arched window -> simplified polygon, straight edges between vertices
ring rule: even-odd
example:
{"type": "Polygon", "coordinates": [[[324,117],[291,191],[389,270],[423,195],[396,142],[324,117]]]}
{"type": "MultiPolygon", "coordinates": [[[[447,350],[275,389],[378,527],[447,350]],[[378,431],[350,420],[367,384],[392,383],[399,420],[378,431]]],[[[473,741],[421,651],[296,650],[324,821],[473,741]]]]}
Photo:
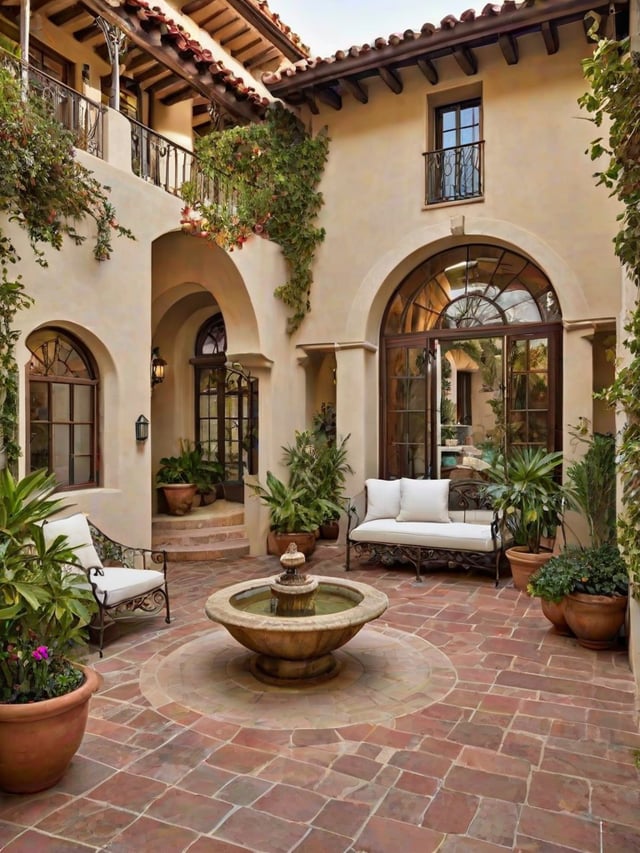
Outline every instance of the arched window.
{"type": "Polygon", "coordinates": [[[26,342],[31,354],[28,368],[29,415],[28,438],[28,470],[44,468],[55,474],[59,484],[64,487],[95,486],[98,482],[97,401],[98,377],[92,358],[79,341],[66,332],[51,328],[42,328],[31,334],[26,342]]]}
{"type": "Polygon", "coordinates": [[[439,478],[497,448],[516,445],[560,449],[561,319],[561,312],[552,284],[540,268],[523,256],[497,245],[469,244],[442,251],[417,266],[398,287],[387,306],[381,334],[382,420],[381,475],[439,478]]]}

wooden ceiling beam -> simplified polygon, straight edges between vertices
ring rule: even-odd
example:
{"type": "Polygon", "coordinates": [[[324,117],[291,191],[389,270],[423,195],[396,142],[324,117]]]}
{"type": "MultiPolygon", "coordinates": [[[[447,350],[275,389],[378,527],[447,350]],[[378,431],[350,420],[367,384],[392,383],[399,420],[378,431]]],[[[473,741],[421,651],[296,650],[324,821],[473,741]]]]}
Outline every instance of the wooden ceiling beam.
{"type": "Polygon", "coordinates": [[[519,60],[519,51],[517,39],[512,34],[503,34],[498,37],[498,42],[503,55],[508,65],[517,65],[519,60]]]}
{"type": "Polygon", "coordinates": [[[400,94],[403,90],[403,84],[400,75],[394,70],[388,67],[381,66],[378,70],[379,76],[391,91],[396,94],[400,94]]]}
{"type": "Polygon", "coordinates": [[[193,91],[189,87],[185,87],[167,96],[159,96],[164,105],[169,106],[184,102],[186,100],[193,99],[193,91]]]}
{"type": "Polygon", "coordinates": [[[251,32],[250,28],[245,26],[238,30],[234,32],[234,33],[219,40],[219,44],[223,47],[225,47],[231,42],[251,32]]]}
{"type": "Polygon", "coordinates": [[[558,27],[552,22],[543,22],[541,25],[541,32],[544,42],[546,50],[548,55],[552,55],[558,52],[559,48],[559,38],[558,27]]]}
{"type": "Polygon", "coordinates": [[[211,0],[192,0],[182,7],[181,12],[183,14],[190,16],[196,12],[210,4],[211,0]]]}
{"type": "Polygon", "coordinates": [[[436,85],[439,81],[439,74],[433,62],[427,58],[417,59],[417,65],[420,70],[428,81],[433,85],[436,85]]]}
{"type": "Polygon", "coordinates": [[[304,91],[301,96],[302,96],[302,101],[307,104],[308,107],[312,114],[317,116],[319,113],[319,109],[316,101],[312,94],[308,91],[304,91]]]}
{"type": "Polygon", "coordinates": [[[476,74],[478,69],[477,59],[474,53],[470,48],[465,47],[461,47],[453,50],[454,57],[462,71],[468,76],[472,76],[476,74]]]}
{"type": "Polygon", "coordinates": [[[334,89],[328,88],[324,88],[314,91],[314,94],[317,99],[336,110],[342,109],[342,98],[334,89]]]}
{"type": "Polygon", "coordinates": [[[363,104],[368,104],[368,94],[367,90],[358,80],[351,78],[339,78],[339,83],[341,87],[347,91],[358,101],[363,104]]]}
{"type": "Polygon", "coordinates": [[[295,45],[291,40],[269,16],[264,14],[253,0],[226,0],[229,6],[236,10],[261,36],[271,43],[277,46],[277,50],[290,60],[295,62],[307,55],[300,47],[295,45]]]}
{"type": "Polygon", "coordinates": [[[174,50],[157,43],[159,39],[157,30],[152,29],[149,33],[141,27],[137,16],[130,16],[123,7],[105,8],[95,0],[83,0],[84,4],[119,27],[131,42],[154,58],[164,68],[184,79],[194,89],[194,94],[199,93],[214,101],[231,116],[238,120],[248,121],[255,120],[256,116],[261,114],[261,105],[249,98],[236,97],[235,91],[209,73],[199,70],[192,62],[184,63],[174,50]]]}

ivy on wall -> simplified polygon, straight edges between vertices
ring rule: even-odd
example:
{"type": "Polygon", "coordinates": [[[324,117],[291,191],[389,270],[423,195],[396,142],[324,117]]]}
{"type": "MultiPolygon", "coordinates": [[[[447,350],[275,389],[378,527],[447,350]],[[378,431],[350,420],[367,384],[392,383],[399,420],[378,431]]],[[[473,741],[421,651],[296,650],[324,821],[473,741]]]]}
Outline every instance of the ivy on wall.
{"type": "Polygon", "coordinates": [[[230,251],[239,248],[255,233],[280,245],[287,266],[288,280],[274,291],[292,312],[288,319],[287,332],[294,333],[310,309],[311,269],[317,247],[325,237],[324,229],[316,227],[314,223],[323,203],[322,194],[317,190],[328,154],[328,135],[323,131],[313,138],[307,133],[297,118],[279,103],[268,109],[264,122],[214,132],[196,142],[196,152],[209,192],[214,187],[213,198],[203,199],[202,181],[189,182],[182,187],[182,196],[186,202],[182,222],[185,231],[209,240],[230,251]]]}
{"type": "Polygon", "coordinates": [[[592,141],[588,150],[593,161],[605,159],[605,165],[594,174],[598,185],[604,185],[622,204],[622,210],[618,217],[619,228],[614,241],[615,252],[636,287],[636,299],[624,326],[626,334],[624,344],[628,351],[627,363],[617,370],[615,381],[604,393],[604,398],[624,414],[625,422],[621,432],[617,456],[618,468],[621,477],[623,509],[618,518],[618,539],[629,568],[632,593],[636,599],[640,599],[640,303],[637,296],[637,289],[640,284],[640,57],[631,53],[629,40],[619,41],[604,39],[598,41],[593,56],[583,61],[584,72],[591,89],[579,99],[579,104],[588,112],[597,127],[607,124],[606,136],[600,136],[592,141]]]}
{"type": "Polygon", "coordinates": [[[112,234],[133,237],[130,231],[117,223],[114,208],[109,201],[108,190],[94,178],[91,172],[74,159],[74,136],[56,120],[47,101],[31,93],[23,99],[19,75],[19,63],[0,57],[0,197],[0,450],[4,452],[8,465],[14,465],[20,453],[17,441],[17,401],[18,377],[14,346],[21,333],[13,327],[16,315],[32,303],[21,277],[14,269],[21,259],[11,238],[2,227],[2,219],[20,227],[26,233],[38,265],[47,266],[44,247],[61,248],[66,237],[79,246],[86,238],[76,230],[88,217],[95,221],[94,256],[97,260],[108,260],[112,251],[112,234]]]}

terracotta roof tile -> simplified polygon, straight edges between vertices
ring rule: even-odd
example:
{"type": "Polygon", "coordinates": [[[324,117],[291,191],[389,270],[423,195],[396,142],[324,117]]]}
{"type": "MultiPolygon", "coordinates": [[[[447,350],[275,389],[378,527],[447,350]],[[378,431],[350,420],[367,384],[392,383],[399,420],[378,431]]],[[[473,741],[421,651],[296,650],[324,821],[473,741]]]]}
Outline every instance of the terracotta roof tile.
{"type": "Polygon", "coordinates": [[[347,50],[339,50],[330,57],[303,60],[293,64],[285,62],[277,71],[263,74],[262,79],[266,85],[277,83],[283,78],[301,74],[324,63],[339,62],[391,46],[396,47],[404,43],[426,39],[441,31],[453,31],[459,28],[464,30],[480,20],[507,15],[521,8],[534,5],[534,0],[506,0],[502,4],[496,3],[485,4],[480,13],[473,9],[469,9],[461,13],[459,17],[450,14],[441,19],[439,28],[430,22],[424,23],[418,32],[408,29],[401,33],[392,33],[387,38],[380,36],[371,43],[366,43],[360,46],[354,46],[347,50]]]}
{"type": "Polygon", "coordinates": [[[297,47],[308,55],[310,54],[310,50],[308,46],[303,43],[299,35],[293,32],[290,27],[283,22],[277,13],[272,12],[266,0],[250,0],[251,3],[266,17],[297,47]]]}
{"type": "Polygon", "coordinates": [[[159,7],[153,7],[145,0],[121,0],[121,5],[136,16],[145,30],[156,28],[160,29],[160,37],[165,44],[169,44],[179,53],[182,60],[193,61],[200,73],[209,72],[213,78],[232,90],[238,99],[250,101],[260,112],[270,104],[270,99],[261,95],[241,77],[237,75],[220,61],[215,58],[211,51],[204,47],[185,30],[182,26],[171,19],[159,7]]]}

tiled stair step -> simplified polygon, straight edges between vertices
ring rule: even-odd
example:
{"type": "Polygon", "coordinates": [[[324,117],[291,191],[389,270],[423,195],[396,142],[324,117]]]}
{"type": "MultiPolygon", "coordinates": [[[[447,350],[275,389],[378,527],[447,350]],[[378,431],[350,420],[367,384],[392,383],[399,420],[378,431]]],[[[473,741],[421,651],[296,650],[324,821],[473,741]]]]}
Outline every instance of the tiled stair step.
{"type": "Polygon", "coordinates": [[[195,530],[203,528],[222,527],[244,524],[244,509],[237,504],[218,508],[218,504],[223,502],[215,502],[216,512],[211,512],[206,509],[197,508],[184,516],[156,515],[153,519],[153,531],[195,530]]]}
{"type": "Polygon", "coordinates": [[[246,530],[243,524],[239,525],[185,529],[165,529],[157,530],[154,526],[153,535],[153,543],[155,548],[166,548],[173,545],[183,547],[210,544],[246,538],[246,530]]]}
{"type": "Polygon", "coordinates": [[[235,559],[249,555],[250,548],[248,539],[243,538],[222,541],[215,543],[193,545],[188,543],[180,545],[173,544],[164,547],[167,553],[168,562],[213,561],[227,559],[235,559]]]}

